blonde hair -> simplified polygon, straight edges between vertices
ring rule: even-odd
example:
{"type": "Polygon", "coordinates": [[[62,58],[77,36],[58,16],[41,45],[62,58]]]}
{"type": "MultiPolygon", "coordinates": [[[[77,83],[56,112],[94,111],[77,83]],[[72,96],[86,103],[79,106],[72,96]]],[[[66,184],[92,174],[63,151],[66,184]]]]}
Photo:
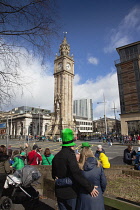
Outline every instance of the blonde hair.
{"type": "MultiPolygon", "coordinates": [[[[92,157],[94,157],[95,159],[95,157],[92,151],[89,147],[86,147],[82,148],[82,149],[80,153],[79,166],[79,167],[82,171],[84,166],[84,165],[87,159],[87,158],[92,157]]],[[[97,160],[97,167],[100,167],[101,165],[100,161],[97,160]]]]}

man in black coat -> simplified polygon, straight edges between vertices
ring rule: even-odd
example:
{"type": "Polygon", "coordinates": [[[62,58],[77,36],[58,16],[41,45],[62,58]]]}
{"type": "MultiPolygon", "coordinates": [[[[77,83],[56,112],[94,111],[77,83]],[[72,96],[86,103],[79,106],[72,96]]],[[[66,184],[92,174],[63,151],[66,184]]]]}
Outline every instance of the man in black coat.
{"type": "Polygon", "coordinates": [[[125,149],[124,152],[123,162],[129,165],[132,165],[132,161],[134,161],[135,160],[136,152],[137,151],[133,150],[133,146],[129,145],[128,148],[125,149]]]}
{"type": "Polygon", "coordinates": [[[55,193],[57,198],[58,206],[60,210],[75,210],[76,206],[76,202],[78,185],[82,186],[91,196],[98,196],[98,190],[96,190],[97,186],[95,186],[85,179],[82,174],[79,168],[74,150],[74,146],[76,145],[73,141],[74,138],[72,129],[67,128],[62,130],[61,134],[62,142],[62,148],[55,156],[52,162],[52,177],[55,181],[56,178],[63,178],[70,177],[73,181],[73,185],[63,186],[59,186],[55,185],[55,193]]]}

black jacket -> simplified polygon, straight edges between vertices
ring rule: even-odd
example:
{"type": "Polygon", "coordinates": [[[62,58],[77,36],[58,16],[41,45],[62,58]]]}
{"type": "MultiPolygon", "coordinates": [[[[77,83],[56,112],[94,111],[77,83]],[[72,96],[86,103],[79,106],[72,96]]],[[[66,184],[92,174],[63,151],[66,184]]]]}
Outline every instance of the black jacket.
{"type": "Polygon", "coordinates": [[[124,152],[123,162],[129,165],[133,164],[132,163],[132,158],[136,155],[136,151],[134,150],[131,151],[131,152],[127,149],[125,149],[124,152]]]}
{"type": "Polygon", "coordinates": [[[6,173],[10,173],[10,169],[9,156],[0,152],[0,173],[3,173],[1,174],[6,173]]]}
{"type": "Polygon", "coordinates": [[[60,178],[71,177],[73,181],[73,185],[69,186],[55,186],[55,190],[56,196],[57,198],[66,199],[72,199],[77,197],[77,184],[79,184],[81,186],[89,193],[93,190],[94,187],[95,186],[85,179],[80,170],[78,165],[74,151],[69,147],[62,147],[61,151],[56,154],[52,162],[52,178],[55,179],[56,177],[60,178]]]}

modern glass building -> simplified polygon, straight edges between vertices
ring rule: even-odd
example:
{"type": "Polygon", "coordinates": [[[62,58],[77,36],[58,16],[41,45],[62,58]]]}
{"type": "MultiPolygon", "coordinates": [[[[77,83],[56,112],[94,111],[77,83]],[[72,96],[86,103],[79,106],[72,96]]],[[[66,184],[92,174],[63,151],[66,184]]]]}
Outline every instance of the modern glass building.
{"type": "Polygon", "coordinates": [[[81,99],[79,100],[74,100],[73,107],[73,114],[78,117],[88,118],[86,119],[90,120],[93,120],[93,106],[92,99],[81,99]]]}

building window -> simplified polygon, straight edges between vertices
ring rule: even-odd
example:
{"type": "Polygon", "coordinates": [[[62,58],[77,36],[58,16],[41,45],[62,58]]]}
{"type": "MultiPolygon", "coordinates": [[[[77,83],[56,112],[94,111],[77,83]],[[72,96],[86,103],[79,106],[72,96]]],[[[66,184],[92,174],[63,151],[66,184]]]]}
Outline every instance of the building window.
{"type": "Polygon", "coordinates": [[[46,132],[48,128],[48,124],[45,124],[45,130],[46,132]]]}
{"type": "Polygon", "coordinates": [[[134,69],[139,69],[140,71],[139,67],[138,62],[136,59],[134,62],[133,60],[133,65],[134,69]]]}

